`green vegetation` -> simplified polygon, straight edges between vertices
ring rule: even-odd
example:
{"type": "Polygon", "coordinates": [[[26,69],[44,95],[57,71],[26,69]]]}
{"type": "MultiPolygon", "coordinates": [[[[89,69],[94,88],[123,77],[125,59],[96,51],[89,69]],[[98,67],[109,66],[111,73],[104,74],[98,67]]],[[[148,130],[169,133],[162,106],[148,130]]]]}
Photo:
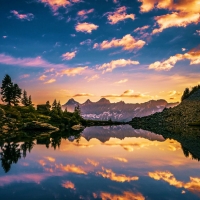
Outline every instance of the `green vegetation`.
{"type": "Polygon", "coordinates": [[[186,99],[199,89],[200,89],[200,85],[198,85],[191,88],[193,89],[189,90],[189,88],[187,88],[185,89],[181,98],[181,102],[182,101],[185,99],[186,99]]]}

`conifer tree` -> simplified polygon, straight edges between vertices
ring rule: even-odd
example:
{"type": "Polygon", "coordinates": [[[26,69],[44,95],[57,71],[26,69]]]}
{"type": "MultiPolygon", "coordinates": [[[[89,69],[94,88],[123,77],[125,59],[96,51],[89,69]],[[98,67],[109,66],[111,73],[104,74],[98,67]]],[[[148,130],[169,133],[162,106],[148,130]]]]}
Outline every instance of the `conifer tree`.
{"type": "Polygon", "coordinates": [[[11,103],[12,102],[16,107],[19,103],[21,98],[22,91],[19,87],[18,84],[14,84],[13,86],[12,97],[11,103]]]}
{"type": "Polygon", "coordinates": [[[49,101],[47,101],[46,103],[46,107],[49,111],[51,107],[51,106],[49,101]]]}
{"type": "Polygon", "coordinates": [[[29,106],[32,105],[32,101],[31,94],[28,99],[28,102],[29,106]]]}
{"type": "Polygon", "coordinates": [[[22,99],[21,102],[24,106],[28,106],[29,104],[29,100],[27,96],[27,92],[24,90],[22,95],[22,99]]]}
{"type": "Polygon", "coordinates": [[[57,103],[56,99],[55,99],[52,104],[52,110],[56,110],[57,108],[57,103]]]}
{"type": "Polygon", "coordinates": [[[81,114],[81,110],[79,105],[75,106],[74,112],[78,115],[80,116],[81,114]]]}

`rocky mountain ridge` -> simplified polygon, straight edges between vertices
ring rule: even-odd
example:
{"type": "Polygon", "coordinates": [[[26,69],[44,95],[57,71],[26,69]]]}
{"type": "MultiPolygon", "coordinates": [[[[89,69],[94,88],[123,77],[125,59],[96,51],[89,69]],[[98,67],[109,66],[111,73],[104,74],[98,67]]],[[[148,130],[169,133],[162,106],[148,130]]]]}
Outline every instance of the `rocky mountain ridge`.
{"type": "Polygon", "coordinates": [[[164,108],[174,107],[175,106],[179,104],[177,103],[169,103],[166,101],[161,99],[159,100],[151,100],[147,102],[143,103],[138,103],[134,104],[130,103],[126,103],[122,101],[115,103],[110,103],[110,101],[105,98],[103,98],[96,102],[92,102],[88,99],[85,103],[81,104],[73,99],[71,99],[65,104],[62,107],[63,110],[67,108],[68,111],[73,112],[75,107],[75,106],[79,105],[81,110],[82,117],[85,119],[96,120],[107,120],[111,119],[113,121],[122,121],[127,122],[131,120],[135,117],[139,117],[146,116],[153,114],[157,112],[162,112],[164,108]]]}

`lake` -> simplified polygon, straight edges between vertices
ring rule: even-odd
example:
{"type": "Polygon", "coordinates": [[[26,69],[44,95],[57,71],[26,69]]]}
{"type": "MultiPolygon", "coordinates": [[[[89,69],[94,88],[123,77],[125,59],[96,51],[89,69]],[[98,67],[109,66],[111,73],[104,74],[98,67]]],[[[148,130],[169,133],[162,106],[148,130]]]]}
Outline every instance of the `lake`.
{"type": "Polygon", "coordinates": [[[158,134],[152,132],[139,129],[134,129],[128,125],[121,126],[109,126],[89,127],[80,133],[43,135],[39,138],[25,139],[21,139],[17,142],[10,139],[1,142],[1,158],[0,179],[0,193],[1,199],[19,199],[23,200],[42,199],[66,199],[125,200],[161,200],[186,199],[191,200],[200,199],[200,170],[198,140],[196,139],[181,140],[170,139],[158,134]]]}

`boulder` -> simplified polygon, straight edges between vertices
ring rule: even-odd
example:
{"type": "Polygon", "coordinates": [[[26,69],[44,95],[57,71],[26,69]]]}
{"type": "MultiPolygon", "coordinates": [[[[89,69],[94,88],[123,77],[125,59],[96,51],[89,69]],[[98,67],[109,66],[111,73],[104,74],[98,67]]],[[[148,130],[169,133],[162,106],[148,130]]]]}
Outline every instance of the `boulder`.
{"type": "Polygon", "coordinates": [[[76,125],[75,125],[71,127],[73,130],[83,130],[85,127],[80,124],[76,125]]]}
{"type": "Polygon", "coordinates": [[[57,131],[60,129],[51,125],[51,124],[39,122],[37,121],[33,121],[31,122],[25,123],[23,129],[28,130],[53,130],[57,131]]]}

